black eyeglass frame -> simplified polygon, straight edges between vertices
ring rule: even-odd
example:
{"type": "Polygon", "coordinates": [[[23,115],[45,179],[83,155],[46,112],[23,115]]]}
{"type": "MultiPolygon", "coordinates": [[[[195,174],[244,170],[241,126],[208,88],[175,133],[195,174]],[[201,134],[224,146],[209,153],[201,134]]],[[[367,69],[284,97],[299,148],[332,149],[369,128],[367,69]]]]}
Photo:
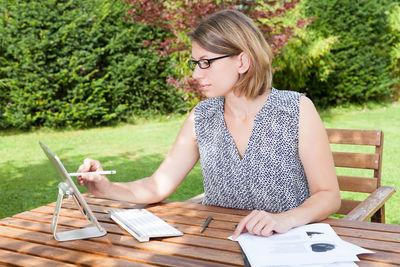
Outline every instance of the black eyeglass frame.
{"type": "Polygon", "coordinates": [[[216,60],[226,58],[231,56],[233,55],[224,55],[219,57],[208,59],[204,59],[196,60],[198,61],[191,59],[192,60],[188,60],[188,64],[190,69],[193,70],[195,69],[196,65],[198,65],[200,69],[206,69],[210,67],[211,66],[211,62],[216,60]],[[206,65],[201,66],[204,62],[206,65]]]}

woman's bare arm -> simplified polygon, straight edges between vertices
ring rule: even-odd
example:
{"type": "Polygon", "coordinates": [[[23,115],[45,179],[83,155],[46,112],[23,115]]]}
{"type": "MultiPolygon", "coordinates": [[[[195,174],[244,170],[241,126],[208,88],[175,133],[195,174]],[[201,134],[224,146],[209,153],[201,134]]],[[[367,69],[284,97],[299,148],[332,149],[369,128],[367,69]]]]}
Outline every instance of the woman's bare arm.
{"type": "MultiPolygon", "coordinates": [[[[184,122],[172,147],[159,167],[152,176],[131,182],[123,183],[118,182],[114,183],[110,182],[104,175],[85,175],[78,177],[78,183],[87,187],[88,191],[98,196],[119,200],[123,200],[138,203],[152,203],[161,201],[168,197],[180,184],[197,162],[199,158],[199,154],[194,132],[194,112],[193,109],[184,122]]],[[[85,159],[84,163],[79,167],[78,172],[100,171],[102,168],[100,162],[90,159],[85,159]]]]}

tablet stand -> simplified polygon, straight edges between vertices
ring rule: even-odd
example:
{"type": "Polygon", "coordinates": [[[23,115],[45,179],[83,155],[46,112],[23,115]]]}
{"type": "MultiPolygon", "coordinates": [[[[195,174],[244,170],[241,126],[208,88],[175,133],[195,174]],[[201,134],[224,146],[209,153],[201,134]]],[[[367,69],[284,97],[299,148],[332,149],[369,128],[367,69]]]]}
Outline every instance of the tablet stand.
{"type": "Polygon", "coordinates": [[[100,225],[96,226],[91,226],[75,230],[66,231],[64,232],[56,233],[59,215],[64,197],[65,195],[69,199],[74,198],[74,200],[81,212],[85,215],[86,219],[94,225],[92,221],[87,217],[84,211],[80,206],[76,200],[73,189],[65,182],[62,182],[58,184],[59,192],[55,209],[53,214],[52,225],[51,225],[54,238],[58,241],[68,241],[73,240],[90,238],[104,236],[106,232],[100,225]]]}

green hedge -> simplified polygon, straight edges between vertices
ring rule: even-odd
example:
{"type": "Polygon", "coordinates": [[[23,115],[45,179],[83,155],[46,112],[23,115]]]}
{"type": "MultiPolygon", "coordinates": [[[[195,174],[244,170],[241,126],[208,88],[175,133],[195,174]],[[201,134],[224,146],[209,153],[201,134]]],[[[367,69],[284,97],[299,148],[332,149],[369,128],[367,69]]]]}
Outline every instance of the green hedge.
{"type": "Polygon", "coordinates": [[[182,98],[165,80],[172,74],[172,65],[167,57],[162,57],[142,45],[143,41],[161,39],[167,34],[153,27],[146,26],[126,19],[127,6],[120,0],[19,1],[0,0],[0,128],[29,128],[33,126],[62,127],[82,127],[102,125],[117,121],[127,120],[130,116],[149,112],[166,113],[182,109],[184,105],[182,98]]]}
{"type": "Polygon", "coordinates": [[[328,106],[349,103],[363,103],[370,101],[390,100],[394,94],[394,85],[397,81],[392,69],[391,52],[394,48],[394,36],[390,29],[388,14],[392,7],[393,0],[360,0],[356,1],[340,0],[320,1],[306,0],[301,2],[304,14],[313,20],[306,29],[304,35],[291,41],[288,47],[284,48],[282,54],[279,58],[280,66],[275,76],[275,86],[305,92],[318,106],[328,106]]]}

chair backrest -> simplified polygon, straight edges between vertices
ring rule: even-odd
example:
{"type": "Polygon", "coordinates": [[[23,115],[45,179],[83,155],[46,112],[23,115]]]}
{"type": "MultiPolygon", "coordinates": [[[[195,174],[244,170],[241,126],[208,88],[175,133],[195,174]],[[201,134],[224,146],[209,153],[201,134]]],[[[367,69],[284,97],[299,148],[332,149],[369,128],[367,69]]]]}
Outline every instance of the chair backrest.
{"type": "MultiPolygon", "coordinates": [[[[381,186],[382,154],[383,152],[383,132],[379,130],[361,130],[339,129],[327,129],[328,137],[330,144],[340,144],[340,146],[333,145],[332,148],[335,167],[341,167],[348,172],[349,169],[357,169],[357,171],[351,170],[349,174],[341,175],[338,168],[337,169],[339,186],[341,191],[364,193],[371,193],[381,186]],[[370,177],[365,177],[365,174],[369,174],[370,177]],[[361,152],[359,146],[364,150],[361,152]],[[350,151],[346,148],[348,147],[352,150],[350,151]],[[361,170],[371,170],[369,171],[359,171],[361,170]],[[350,173],[355,171],[355,175],[350,173]],[[365,151],[369,147],[369,151],[365,151]]],[[[347,214],[358,205],[361,201],[342,199],[342,204],[338,214],[347,214]]],[[[375,215],[377,218],[371,219],[374,221],[381,221],[381,216],[385,216],[383,208],[380,212],[375,215]]]]}

